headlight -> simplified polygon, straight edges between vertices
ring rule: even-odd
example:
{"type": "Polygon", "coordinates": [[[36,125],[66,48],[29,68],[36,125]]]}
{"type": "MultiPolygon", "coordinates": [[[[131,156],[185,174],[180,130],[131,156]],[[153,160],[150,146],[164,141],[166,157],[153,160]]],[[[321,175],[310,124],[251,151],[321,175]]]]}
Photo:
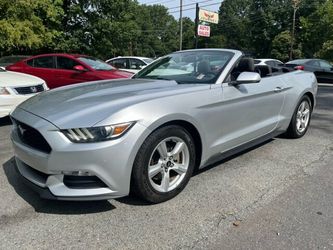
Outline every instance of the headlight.
{"type": "Polygon", "coordinates": [[[10,95],[9,91],[4,87],[0,87],[0,95],[10,95]]]}
{"type": "Polygon", "coordinates": [[[86,143],[99,142],[118,138],[125,134],[134,124],[136,122],[127,122],[129,123],[125,123],[107,126],[97,127],[81,128],[77,128],[62,130],[60,131],[71,141],[77,143],[86,143]]]}

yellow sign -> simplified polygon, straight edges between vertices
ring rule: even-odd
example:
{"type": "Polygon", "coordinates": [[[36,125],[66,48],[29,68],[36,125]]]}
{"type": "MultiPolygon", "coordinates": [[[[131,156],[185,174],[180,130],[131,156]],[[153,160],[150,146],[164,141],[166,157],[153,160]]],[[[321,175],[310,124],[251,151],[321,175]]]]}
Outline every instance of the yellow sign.
{"type": "Polygon", "coordinates": [[[205,10],[203,9],[199,9],[199,20],[202,21],[212,23],[218,24],[219,18],[218,13],[210,11],[205,10]]]}

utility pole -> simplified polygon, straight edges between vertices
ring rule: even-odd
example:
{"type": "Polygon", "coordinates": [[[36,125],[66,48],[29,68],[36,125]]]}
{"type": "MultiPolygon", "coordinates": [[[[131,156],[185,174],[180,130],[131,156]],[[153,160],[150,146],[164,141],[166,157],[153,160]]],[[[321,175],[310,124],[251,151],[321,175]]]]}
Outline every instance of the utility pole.
{"type": "Polygon", "coordinates": [[[199,17],[199,5],[200,4],[196,3],[196,10],[195,25],[195,46],[196,50],[198,46],[198,33],[199,17]]]}
{"type": "Polygon", "coordinates": [[[290,50],[289,59],[292,60],[293,58],[293,50],[295,39],[295,27],[296,17],[296,13],[299,8],[299,6],[301,2],[301,0],[292,0],[293,14],[293,16],[292,30],[291,39],[290,50]]]}
{"type": "Polygon", "coordinates": [[[183,34],[183,23],[182,14],[183,2],[184,1],[180,0],[180,50],[182,50],[182,46],[183,34]]]}

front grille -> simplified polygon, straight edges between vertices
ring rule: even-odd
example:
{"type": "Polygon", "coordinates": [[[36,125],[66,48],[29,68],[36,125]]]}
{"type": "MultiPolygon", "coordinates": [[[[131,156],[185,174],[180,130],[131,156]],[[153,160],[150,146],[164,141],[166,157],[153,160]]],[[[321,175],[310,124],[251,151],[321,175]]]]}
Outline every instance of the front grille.
{"type": "Polygon", "coordinates": [[[44,91],[45,90],[43,85],[41,84],[39,85],[23,87],[19,87],[15,88],[16,92],[19,94],[24,95],[28,94],[32,94],[44,91]]]}
{"type": "Polygon", "coordinates": [[[16,124],[17,132],[19,137],[23,143],[33,148],[46,153],[50,153],[52,149],[48,143],[42,135],[35,129],[27,125],[26,124],[13,119],[16,124]]]}

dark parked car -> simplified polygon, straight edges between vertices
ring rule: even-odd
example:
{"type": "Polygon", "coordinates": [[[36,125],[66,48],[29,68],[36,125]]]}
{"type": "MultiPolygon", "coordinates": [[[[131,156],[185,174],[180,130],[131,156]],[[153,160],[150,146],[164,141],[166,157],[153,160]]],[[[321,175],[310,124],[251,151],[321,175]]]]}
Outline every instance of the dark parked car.
{"type": "Polygon", "coordinates": [[[0,58],[0,67],[5,67],[13,64],[17,62],[25,59],[30,57],[31,56],[16,55],[12,55],[10,56],[5,56],[0,58]]]}
{"type": "Polygon", "coordinates": [[[132,76],[131,73],[118,70],[110,65],[100,60],[90,56],[69,54],[45,54],[28,58],[6,67],[7,70],[15,71],[30,74],[41,78],[45,80],[50,89],[71,84],[92,81],[109,79],[128,78],[132,76]]]}
{"type": "Polygon", "coordinates": [[[297,70],[303,70],[312,72],[316,75],[317,79],[318,82],[325,83],[333,83],[333,65],[330,63],[324,60],[318,59],[300,59],[298,60],[294,60],[286,63],[285,66],[292,69],[297,70]]]}

